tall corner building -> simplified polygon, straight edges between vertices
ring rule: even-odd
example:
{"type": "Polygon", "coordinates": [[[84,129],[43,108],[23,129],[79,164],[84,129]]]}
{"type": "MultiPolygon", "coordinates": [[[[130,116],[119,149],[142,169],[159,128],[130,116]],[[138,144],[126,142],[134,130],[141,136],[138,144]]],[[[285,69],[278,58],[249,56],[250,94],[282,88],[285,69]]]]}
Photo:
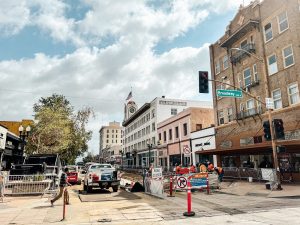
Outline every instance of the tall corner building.
{"type": "Polygon", "coordinates": [[[264,0],[262,1],[254,1],[245,7],[241,7],[227,27],[224,35],[215,43],[210,46],[210,55],[212,79],[224,82],[223,83],[213,82],[213,102],[215,111],[216,137],[216,150],[205,151],[201,154],[213,154],[217,155],[219,165],[232,168],[258,168],[273,167],[274,163],[270,138],[265,138],[265,131],[264,124],[268,119],[268,114],[265,104],[266,98],[274,98],[274,109],[271,113],[273,120],[282,121],[284,129],[284,136],[274,137],[277,148],[280,170],[292,172],[293,180],[300,180],[299,164],[300,160],[300,99],[299,95],[300,75],[300,0],[264,0]],[[232,85],[245,91],[242,98],[229,98],[217,96],[216,89],[234,89],[232,85]]]}
{"type": "Polygon", "coordinates": [[[100,162],[120,163],[120,150],[122,149],[123,137],[123,129],[119,122],[109,122],[109,126],[102,126],[99,132],[100,137],[99,150],[100,162]]]}

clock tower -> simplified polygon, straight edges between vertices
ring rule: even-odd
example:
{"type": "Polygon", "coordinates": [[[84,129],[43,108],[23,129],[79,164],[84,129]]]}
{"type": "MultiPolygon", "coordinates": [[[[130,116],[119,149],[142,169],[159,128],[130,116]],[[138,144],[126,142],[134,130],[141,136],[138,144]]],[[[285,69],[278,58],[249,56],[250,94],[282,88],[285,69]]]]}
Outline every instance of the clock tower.
{"type": "Polygon", "coordinates": [[[124,119],[126,121],[128,119],[136,112],[138,108],[135,102],[133,101],[129,101],[125,106],[124,114],[125,112],[124,119]]]}

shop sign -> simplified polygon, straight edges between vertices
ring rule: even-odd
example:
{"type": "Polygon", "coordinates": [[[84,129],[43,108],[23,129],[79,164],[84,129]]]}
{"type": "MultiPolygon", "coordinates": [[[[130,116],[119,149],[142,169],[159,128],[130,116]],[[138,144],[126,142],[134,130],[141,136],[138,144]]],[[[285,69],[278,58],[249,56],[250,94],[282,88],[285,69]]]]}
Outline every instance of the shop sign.
{"type": "Polygon", "coordinates": [[[285,132],[285,140],[296,140],[300,139],[300,129],[297,130],[291,131],[289,131],[285,132]]]}
{"type": "Polygon", "coordinates": [[[221,142],[220,146],[223,148],[231,148],[232,146],[232,141],[227,141],[229,140],[221,142]]]}

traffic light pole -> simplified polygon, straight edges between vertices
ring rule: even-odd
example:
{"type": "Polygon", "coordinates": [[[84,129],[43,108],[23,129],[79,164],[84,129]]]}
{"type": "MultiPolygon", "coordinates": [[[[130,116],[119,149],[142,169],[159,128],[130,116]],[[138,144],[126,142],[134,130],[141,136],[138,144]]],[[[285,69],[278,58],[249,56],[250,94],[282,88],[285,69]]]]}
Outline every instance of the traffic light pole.
{"type": "MultiPolygon", "coordinates": [[[[274,167],[276,175],[276,180],[277,188],[278,190],[282,190],[280,177],[278,159],[277,154],[276,141],[274,137],[275,137],[275,135],[273,123],[272,114],[270,109],[267,110],[268,116],[268,118],[270,126],[271,139],[272,151],[273,155],[274,167]]],[[[222,81],[211,79],[206,79],[209,81],[215,82],[227,85],[241,91],[245,94],[253,98],[264,105],[266,105],[266,102],[264,102],[256,97],[240,88],[230,84],[226,83],[222,81]]]]}

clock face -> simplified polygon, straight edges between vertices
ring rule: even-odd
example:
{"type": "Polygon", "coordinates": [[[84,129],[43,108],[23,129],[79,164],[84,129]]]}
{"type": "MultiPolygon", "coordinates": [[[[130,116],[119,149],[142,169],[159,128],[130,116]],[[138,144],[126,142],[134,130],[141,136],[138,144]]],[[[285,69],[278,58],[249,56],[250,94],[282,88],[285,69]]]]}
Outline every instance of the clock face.
{"type": "Polygon", "coordinates": [[[129,109],[130,113],[134,113],[135,111],[135,107],[134,109],[133,107],[129,109]]]}

